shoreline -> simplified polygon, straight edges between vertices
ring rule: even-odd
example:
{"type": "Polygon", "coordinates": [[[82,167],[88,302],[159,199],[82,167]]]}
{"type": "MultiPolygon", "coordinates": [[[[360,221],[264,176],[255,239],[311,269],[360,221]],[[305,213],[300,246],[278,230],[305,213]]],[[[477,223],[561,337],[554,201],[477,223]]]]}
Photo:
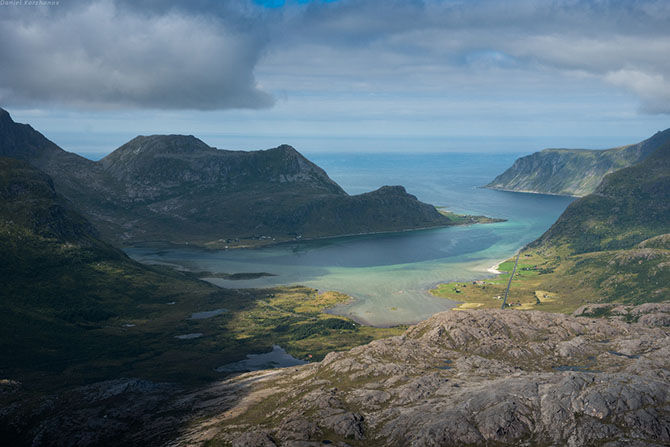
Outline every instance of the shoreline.
{"type": "Polygon", "coordinates": [[[505,260],[501,260],[486,270],[488,272],[497,275],[504,273],[500,271],[499,272],[498,268],[505,260]]]}
{"type": "Polygon", "coordinates": [[[530,194],[545,195],[564,197],[570,197],[578,199],[584,197],[584,195],[579,195],[565,194],[546,192],[541,192],[529,190],[519,190],[503,188],[490,186],[481,186],[478,188],[484,189],[495,190],[509,192],[530,194]]]}
{"type": "Polygon", "coordinates": [[[159,250],[164,249],[179,249],[184,248],[197,249],[209,252],[213,252],[225,250],[250,250],[270,247],[293,243],[308,242],[341,238],[347,238],[363,236],[369,236],[430,230],[446,228],[458,225],[472,225],[468,223],[462,224],[443,224],[434,226],[384,231],[356,233],[330,236],[306,237],[298,239],[292,238],[284,239],[245,245],[230,245],[226,248],[222,248],[204,245],[193,243],[177,243],[165,241],[150,241],[135,243],[128,245],[121,245],[120,249],[124,251],[127,249],[139,249],[154,248],[159,250]]]}
{"type": "MultiPolygon", "coordinates": [[[[475,309],[483,306],[483,304],[474,302],[464,301],[459,301],[453,298],[441,297],[441,298],[455,302],[457,305],[449,310],[455,311],[467,309],[475,309]]],[[[496,276],[506,273],[498,270],[500,264],[507,261],[510,258],[504,258],[488,268],[484,267],[480,267],[482,272],[489,273],[496,276]]],[[[435,283],[426,290],[427,293],[433,296],[438,296],[431,293],[432,290],[436,289],[439,285],[444,284],[470,281],[471,280],[463,281],[455,281],[440,281],[435,283]]]]}
{"type": "MultiPolygon", "coordinates": [[[[374,328],[390,328],[400,326],[410,326],[430,318],[432,314],[424,318],[413,318],[407,321],[374,323],[365,316],[348,312],[347,308],[362,299],[351,294],[335,289],[331,291],[347,296],[348,299],[333,306],[322,310],[324,314],[343,317],[359,325],[374,328]]],[[[509,258],[497,259],[493,258],[486,261],[474,262],[470,270],[473,277],[459,280],[466,282],[483,280],[505,273],[499,270],[499,266],[509,258]],[[492,261],[496,262],[492,265],[488,263],[492,261]]],[[[433,281],[419,288],[422,294],[428,297],[449,301],[451,305],[446,309],[438,310],[437,313],[450,310],[460,310],[472,305],[455,298],[438,297],[430,292],[440,285],[455,281],[442,279],[437,281],[433,281]]],[[[289,287],[300,284],[301,282],[270,285],[261,285],[249,286],[240,288],[264,289],[289,287]]],[[[198,278],[204,280],[220,288],[240,289],[238,285],[232,282],[224,285],[209,281],[209,277],[198,278]]],[[[321,295],[331,290],[324,290],[318,289],[313,286],[306,286],[321,295]]],[[[173,269],[177,265],[169,265],[169,263],[159,263],[173,269]]],[[[142,262],[146,264],[153,264],[153,262],[142,262]]],[[[416,230],[404,230],[408,231],[418,231],[416,230]]]]}
{"type": "Polygon", "coordinates": [[[388,230],[372,232],[366,232],[327,236],[309,237],[299,238],[301,239],[290,238],[279,240],[266,240],[266,242],[244,245],[230,245],[226,248],[216,247],[212,246],[211,242],[202,244],[185,242],[183,243],[178,243],[166,241],[154,241],[134,242],[128,245],[123,244],[118,247],[123,251],[126,249],[141,249],[152,248],[159,249],[192,248],[213,252],[223,250],[250,250],[306,241],[315,241],[365,236],[369,236],[391,234],[399,234],[418,231],[424,231],[447,228],[457,226],[466,226],[480,224],[491,224],[495,223],[506,222],[506,219],[491,218],[486,216],[478,216],[462,215],[473,218],[482,217],[491,221],[477,222],[479,221],[469,222],[447,223],[430,226],[395,230],[388,230]]]}

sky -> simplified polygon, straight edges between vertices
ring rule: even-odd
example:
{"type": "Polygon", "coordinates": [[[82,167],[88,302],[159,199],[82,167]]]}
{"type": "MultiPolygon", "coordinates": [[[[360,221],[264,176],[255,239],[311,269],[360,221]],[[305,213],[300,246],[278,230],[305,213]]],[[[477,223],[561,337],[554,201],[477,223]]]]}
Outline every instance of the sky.
{"type": "Polygon", "coordinates": [[[592,1],[382,0],[189,0],[47,0],[41,6],[22,0],[1,0],[0,5],[0,107],[9,110],[16,122],[28,122],[66,150],[89,154],[106,154],[138,134],[194,134],[212,146],[228,149],[263,149],[287,143],[304,152],[394,151],[399,152],[462,151],[527,153],[547,147],[605,148],[636,142],[670,126],[670,2],[666,0],[592,1]]]}

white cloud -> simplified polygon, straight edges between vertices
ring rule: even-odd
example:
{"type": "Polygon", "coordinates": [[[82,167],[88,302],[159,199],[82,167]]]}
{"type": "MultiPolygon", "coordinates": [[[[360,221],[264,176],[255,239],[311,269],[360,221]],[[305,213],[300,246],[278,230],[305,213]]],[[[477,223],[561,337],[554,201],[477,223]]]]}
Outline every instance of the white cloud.
{"type": "Polygon", "coordinates": [[[0,71],[1,101],[6,104],[29,104],[52,103],[89,107],[118,107],[202,109],[257,108],[270,106],[274,100],[256,86],[253,71],[264,44],[258,32],[241,32],[220,19],[173,10],[151,13],[118,7],[112,1],[102,0],[64,11],[25,9],[20,15],[9,14],[0,18],[0,71]]]}
{"type": "Polygon", "coordinates": [[[605,79],[612,84],[626,88],[635,93],[640,97],[642,104],[642,110],[647,113],[670,114],[670,81],[660,74],[651,74],[639,71],[623,69],[612,72],[606,74],[605,79]]]}
{"type": "Polygon", "coordinates": [[[631,110],[629,91],[636,95],[645,113],[669,114],[668,85],[670,78],[670,7],[668,1],[570,0],[537,1],[349,0],[303,4],[291,1],[284,8],[261,10],[250,1],[196,0],[181,2],[174,0],[98,0],[60,9],[0,15],[0,101],[6,105],[31,106],[46,102],[88,107],[199,109],[262,108],[274,103],[266,91],[288,99],[300,110],[318,105],[327,111],[336,97],[349,99],[347,93],[357,95],[354,112],[361,120],[384,113],[393,114],[393,104],[419,114],[462,107],[461,99],[467,98],[474,106],[497,101],[500,110],[519,110],[518,104],[575,102],[590,95],[601,101],[618,101],[631,110]],[[430,94],[431,102],[421,99],[430,94]]]}
{"type": "Polygon", "coordinates": [[[288,19],[279,17],[272,30],[279,38],[271,42],[269,56],[263,60],[261,68],[265,79],[278,88],[290,88],[293,79],[315,91],[321,86],[324,91],[334,86],[343,89],[378,91],[417,91],[476,88],[489,85],[492,90],[524,87],[515,80],[520,79],[536,94],[535,88],[562,91],[569,87],[565,79],[597,79],[605,89],[609,86],[622,87],[638,96],[644,113],[670,113],[666,80],[670,78],[670,9],[667,2],[649,0],[635,2],[578,0],[542,2],[522,0],[503,2],[486,0],[471,2],[429,0],[412,2],[383,0],[351,1],[344,0],[326,5],[315,4],[292,11],[288,19]],[[646,81],[643,88],[624,81],[614,82],[611,74],[621,72],[642,74],[655,82],[646,81]]]}

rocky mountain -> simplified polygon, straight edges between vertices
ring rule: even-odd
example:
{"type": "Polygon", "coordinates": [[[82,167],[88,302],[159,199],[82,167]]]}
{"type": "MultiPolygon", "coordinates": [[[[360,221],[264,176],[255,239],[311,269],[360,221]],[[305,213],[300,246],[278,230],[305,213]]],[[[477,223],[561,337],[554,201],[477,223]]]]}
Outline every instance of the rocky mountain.
{"type": "MultiPolygon", "coordinates": [[[[65,151],[27,124],[15,123],[7,111],[0,108],[0,157],[9,157],[25,161],[51,176],[59,193],[71,200],[76,204],[92,201],[90,197],[94,192],[106,196],[114,196],[115,183],[111,177],[105,174],[100,165],[76,154],[65,151]]],[[[98,194],[98,201],[102,198],[98,194]]]]}
{"type": "Polygon", "coordinates": [[[670,141],[670,129],[666,129],[639,143],[605,150],[565,149],[546,149],[518,159],[512,166],[489,183],[486,188],[514,191],[579,196],[584,196],[593,192],[605,175],[642,161],[657,149],[670,141]]]}
{"type": "Polygon", "coordinates": [[[501,446],[658,446],[670,444],[670,393],[667,384],[670,379],[670,304],[634,306],[588,306],[577,311],[575,316],[537,312],[496,311],[446,311],[410,328],[404,335],[372,342],[349,351],[329,354],[322,362],[286,369],[245,374],[189,396],[201,403],[198,419],[186,424],[173,446],[230,445],[235,447],[336,445],[341,446],[448,446],[492,445],[501,446]],[[608,319],[591,317],[605,310],[614,315],[608,319]]]}
{"type": "MultiPolygon", "coordinates": [[[[437,314],[396,337],[383,339],[343,352],[329,354],[323,361],[302,366],[247,373],[194,389],[136,379],[119,379],[82,386],[57,395],[24,397],[21,403],[0,408],[0,418],[24,434],[23,443],[37,447],[51,445],[128,445],[269,447],[286,446],[464,446],[481,445],[512,446],[661,446],[670,444],[670,393],[667,386],[670,375],[670,304],[664,303],[638,306],[590,305],[578,309],[572,316],[533,311],[450,311],[437,314]]],[[[0,389],[4,395],[21,392],[17,384],[1,380],[0,389]]]]}
{"type": "Polygon", "coordinates": [[[308,189],[311,194],[318,193],[344,195],[346,194],[323,170],[305,158],[289,145],[282,145],[276,148],[262,151],[229,151],[212,148],[193,136],[173,135],[155,135],[147,137],[139,136],[125,144],[101,160],[104,169],[124,184],[128,190],[127,196],[134,201],[152,200],[176,195],[195,187],[204,191],[213,188],[223,191],[237,191],[268,184],[278,187],[287,184],[308,189]]]}
{"type": "Polygon", "coordinates": [[[566,245],[575,253],[630,248],[647,239],[670,232],[670,140],[658,148],[642,162],[632,166],[607,175],[593,193],[572,203],[546,233],[530,247],[566,245]]]}
{"type": "Polygon", "coordinates": [[[212,148],[193,136],[173,135],[138,136],[97,163],[62,150],[28,125],[14,123],[5,110],[0,113],[0,155],[21,159],[43,170],[54,179],[56,189],[71,201],[99,230],[105,239],[118,244],[132,244],[152,242],[205,245],[213,247],[254,245],[274,241],[422,228],[464,223],[451,219],[409,194],[401,187],[384,187],[372,193],[350,196],[321,169],[288,145],[262,151],[229,151],[212,148]]]}
{"type": "Polygon", "coordinates": [[[371,193],[349,196],[318,167],[288,145],[262,151],[228,151],[213,149],[193,136],[162,136],[138,137],[107,156],[101,162],[105,170],[124,186],[127,206],[135,211],[140,221],[135,227],[146,228],[173,228],[178,225],[182,234],[188,234],[191,240],[212,241],[214,237],[226,244],[235,239],[273,238],[278,239],[308,238],[381,231],[389,231],[445,225],[452,223],[431,206],[420,202],[401,187],[385,187],[371,193]]]}

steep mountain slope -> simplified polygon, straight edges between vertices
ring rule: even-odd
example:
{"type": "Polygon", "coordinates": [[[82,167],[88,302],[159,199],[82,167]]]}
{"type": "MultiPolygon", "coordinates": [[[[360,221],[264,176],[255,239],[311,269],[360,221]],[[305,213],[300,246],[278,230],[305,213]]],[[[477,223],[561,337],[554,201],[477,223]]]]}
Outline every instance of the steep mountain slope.
{"type": "Polygon", "coordinates": [[[0,108],[0,156],[13,158],[25,161],[51,176],[59,193],[64,195],[75,203],[91,203],[100,205],[100,201],[106,201],[105,196],[115,197],[116,185],[114,179],[105,173],[100,165],[80,156],[63,150],[27,124],[14,123],[8,112],[0,108]],[[91,198],[93,194],[97,195],[97,199],[91,198]]]}
{"type": "Polygon", "coordinates": [[[111,247],[106,247],[96,239],[96,232],[90,223],[73,210],[68,202],[56,193],[51,178],[42,172],[21,161],[9,158],[0,157],[0,196],[3,200],[0,204],[0,213],[2,217],[3,233],[12,229],[25,231],[45,239],[51,238],[60,240],[65,243],[79,243],[87,246],[98,245],[103,251],[107,249],[111,252],[111,247]]]}
{"type": "Polygon", "coordinates": [[[54,178],[56,190],[66,196],[96,227],[105,239],[120,244],[135,244],[144,242],[183,243],[220,247],[227,245],[253,245],[275,241],[385,231],[396,231],[473,222],[475,220],[455,221],[419,201],[400,187],[386,187],[372,193],[349,196],[318,167],[288,145],[262,151],[229,151],[212,148],[193,136],[171,135],[140,136],[125,144],[99,162],[93,162],[64,151],[27,125],[14,123],[6,111],[0,112],[0,155],[22,159],[43,170],[54,178]]]}
{"type": "Polygon", "coordinates": [[[604,150],[564,149],[546,149],[518,159],[512,166],[489,183],[486,188],[525,192],[583,196],[592,193],[605,175],[643,160],[657,149],[670,141],[670,128],[662,132],[658,132],[649,139],[636,144],[604,150]]]}
{"type": "MultiPolygon", "coordinates": [[[[522,257],[510,293],[510,301],[521,308],[569,312],[586,303],[599,302],[614,302],[637,304],[670,300],[670,141],[659,148],[642,162],[607,175],[594,193],[572,202],[549,230],[522,250],[522,257]]],[[[435,295],[466,302],[467,306],[499,308],[501,302],[495,298],[504,293],[515,260],[509,260],[500,267],[506,273],[501,277],[467,289],[457,283],[442,284],[432,291],[435,295]]]]}
{"type": "MultiPolygon", "coordinates": [[[[160,338],[169,339],[172,325],[189,315],[188,310],[201,306],[208,300],[222,300],[232,304],[241,299],[233,293],[226,293],[206,283],[152,270],[131,260],[120,251],[100,240],[91,224],[74,210],[66,200],[55,192],[51,178],[20,160],[0,157],[0,275],[2,282],[0,289],[0,376],[18,378],[26,381],[29,387],[40,387],[39,383],[56,383],[62,386],[70,381],[76,383],[84,378],[106,378],[115,371],[133,370],[125,363],[131,361],[142,370],[142,356],[150,352],[167,354],[174,346],[160,346],[160,338]],[[122,328],[123,321],[146,318],[150,315],[162,318],[164,326],[152,325],[149,331],[162,330],[165,334],[147,337],[143,330],[134,333],[122,328]],[[167,314],[165,302],[181,302],[167,314]]],[[[164,359],[157,362],[169,369],[170,360],[164,359]]]]}
{"type": "Polygon", "coordinates": [[[530,247],[567,244],[573,252],[578,253],[625,248],[630,248],[646,239],[666,233],[670,233],[670,141],[659,148],[644,161],[638,164],[607,175],[593,193],[572,203],[546,233],[534,243],[530,247]]]}

